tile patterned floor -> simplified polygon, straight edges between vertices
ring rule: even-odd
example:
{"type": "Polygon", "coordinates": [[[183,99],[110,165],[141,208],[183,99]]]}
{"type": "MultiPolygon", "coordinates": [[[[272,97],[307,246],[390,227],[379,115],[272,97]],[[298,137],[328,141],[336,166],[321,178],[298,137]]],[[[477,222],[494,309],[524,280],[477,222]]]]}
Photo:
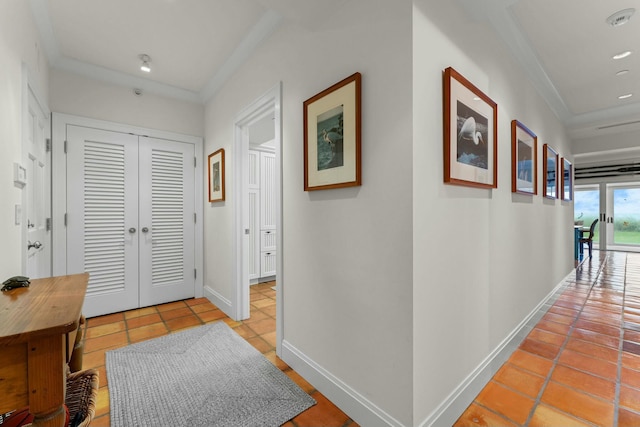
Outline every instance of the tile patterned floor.
{"type": "Polygon", "coordinates": [[[105,353],[110,350],[184,329],[216,321],[224,321],[315,399],[318,403],[283,425],[287,427],[359,427],[351,419],[280,359],[275,354],[276,337],[275,326],[275,317],[276,313],[274,281],[251,286],[251,316],[249,320],[236,322],[229,318],[214,305],[204,298],[186,300],[88,319],[82,369],[97,368],[100,376],[100,385],[96,408],[96,416],[91,424],[93,427],[110,426],[109,395],[105,364],[105,353]]]}
{"type": "Polygon", "coordinates": [[[453,426],[640,426],[640,254],[594,251],[593,258],[587,258],[565,282],[559,296],[530,333],[453,426]]]}

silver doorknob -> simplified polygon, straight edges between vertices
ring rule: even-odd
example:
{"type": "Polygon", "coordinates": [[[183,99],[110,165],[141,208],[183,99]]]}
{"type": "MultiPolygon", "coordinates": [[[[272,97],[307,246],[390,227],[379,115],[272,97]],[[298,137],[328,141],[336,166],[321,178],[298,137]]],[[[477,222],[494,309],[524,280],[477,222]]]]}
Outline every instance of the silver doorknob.
{"type": "Polygon", "coordinates": [[[136,228],[132,227],[130,228],[129,229],[129,233],[131,233],[132,234],[136,232],[136,228]]]}
{"type": "Polygon", "coordinates": [[[148,227],[144,227],[140,230],[144,233],[146,233],[150,230],[149,229],[148,227]]]}
{"type": "Polygon", "coordinates": [[[37,241],[34,242],[28,241],[28,249],[34,248],[37,249],[41,248],[42,245],[41,242],[37,241]]]}

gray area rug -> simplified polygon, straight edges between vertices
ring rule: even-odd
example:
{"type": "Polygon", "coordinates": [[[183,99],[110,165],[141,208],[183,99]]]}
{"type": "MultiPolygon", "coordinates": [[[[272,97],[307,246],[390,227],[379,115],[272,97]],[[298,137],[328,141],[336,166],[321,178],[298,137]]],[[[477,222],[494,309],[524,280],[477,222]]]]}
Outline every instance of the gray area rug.
{"type": "Polygon", "coordinates": [[[316,403],[313,399],[224,322],[217,322],[106,352],[106,368],[110,397],[111,425],[115,427],[154,426],[279,426],[316,403]]]}

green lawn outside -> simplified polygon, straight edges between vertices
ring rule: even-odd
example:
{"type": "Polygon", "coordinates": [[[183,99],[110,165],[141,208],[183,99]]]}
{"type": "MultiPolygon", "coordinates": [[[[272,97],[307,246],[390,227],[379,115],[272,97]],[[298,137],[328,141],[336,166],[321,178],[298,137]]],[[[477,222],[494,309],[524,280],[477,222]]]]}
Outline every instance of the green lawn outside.
{"type": "Polygon", "coordinates": [[[616,230],[614,233],[614,244],[633,244],[640,245],[640,231],[623,231],[616,230]]]}

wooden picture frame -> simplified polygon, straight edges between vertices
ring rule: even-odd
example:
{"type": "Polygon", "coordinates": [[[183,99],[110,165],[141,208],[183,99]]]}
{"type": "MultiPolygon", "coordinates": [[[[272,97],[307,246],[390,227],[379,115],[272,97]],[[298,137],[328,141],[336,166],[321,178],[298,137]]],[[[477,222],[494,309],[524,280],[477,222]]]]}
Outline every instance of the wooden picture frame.
{"type": "Polygon", "coordinates": [[[517,120],[512,120],[512,192],[522,194],[533,195],[537,195],[537,136],[528,128],[523,124],[517,120]]]}
{"type": "Polygon", "coordinates": [[[443,76],[444,120],[443,124],[444,134],[444,182],[450,184],[492,189],[497,187],[497,104],[454,69],[450,67],[444,70],[443,76]]]}
{"type": "Polygon", "coordinates": [[[304,191],[331,189],[361,185],[361,73],[355,73],[305,101],[303,105],[304,127],[304,191]]]}
{"type": "Polygon", "coordinates": [[[572,201],[573,197],[573,166],[571,162],[567,159],[563,157],[560,162],[561,166],[561,200],[566,201],[572,201]]]}
{"type": "Polygon", "coordinates": [[[219,149],[208,156],[208,198],[209,202],[217,202],[225,200],[225,162],[224,149],[219,149]]]}
{"type": "Polygon", "coordinates": [[[551,199],[558,199],[558,155],[557,151],[547,144],[544,144],[543,149],[543,169],[544,191],[544,197],[551,199]]]}

